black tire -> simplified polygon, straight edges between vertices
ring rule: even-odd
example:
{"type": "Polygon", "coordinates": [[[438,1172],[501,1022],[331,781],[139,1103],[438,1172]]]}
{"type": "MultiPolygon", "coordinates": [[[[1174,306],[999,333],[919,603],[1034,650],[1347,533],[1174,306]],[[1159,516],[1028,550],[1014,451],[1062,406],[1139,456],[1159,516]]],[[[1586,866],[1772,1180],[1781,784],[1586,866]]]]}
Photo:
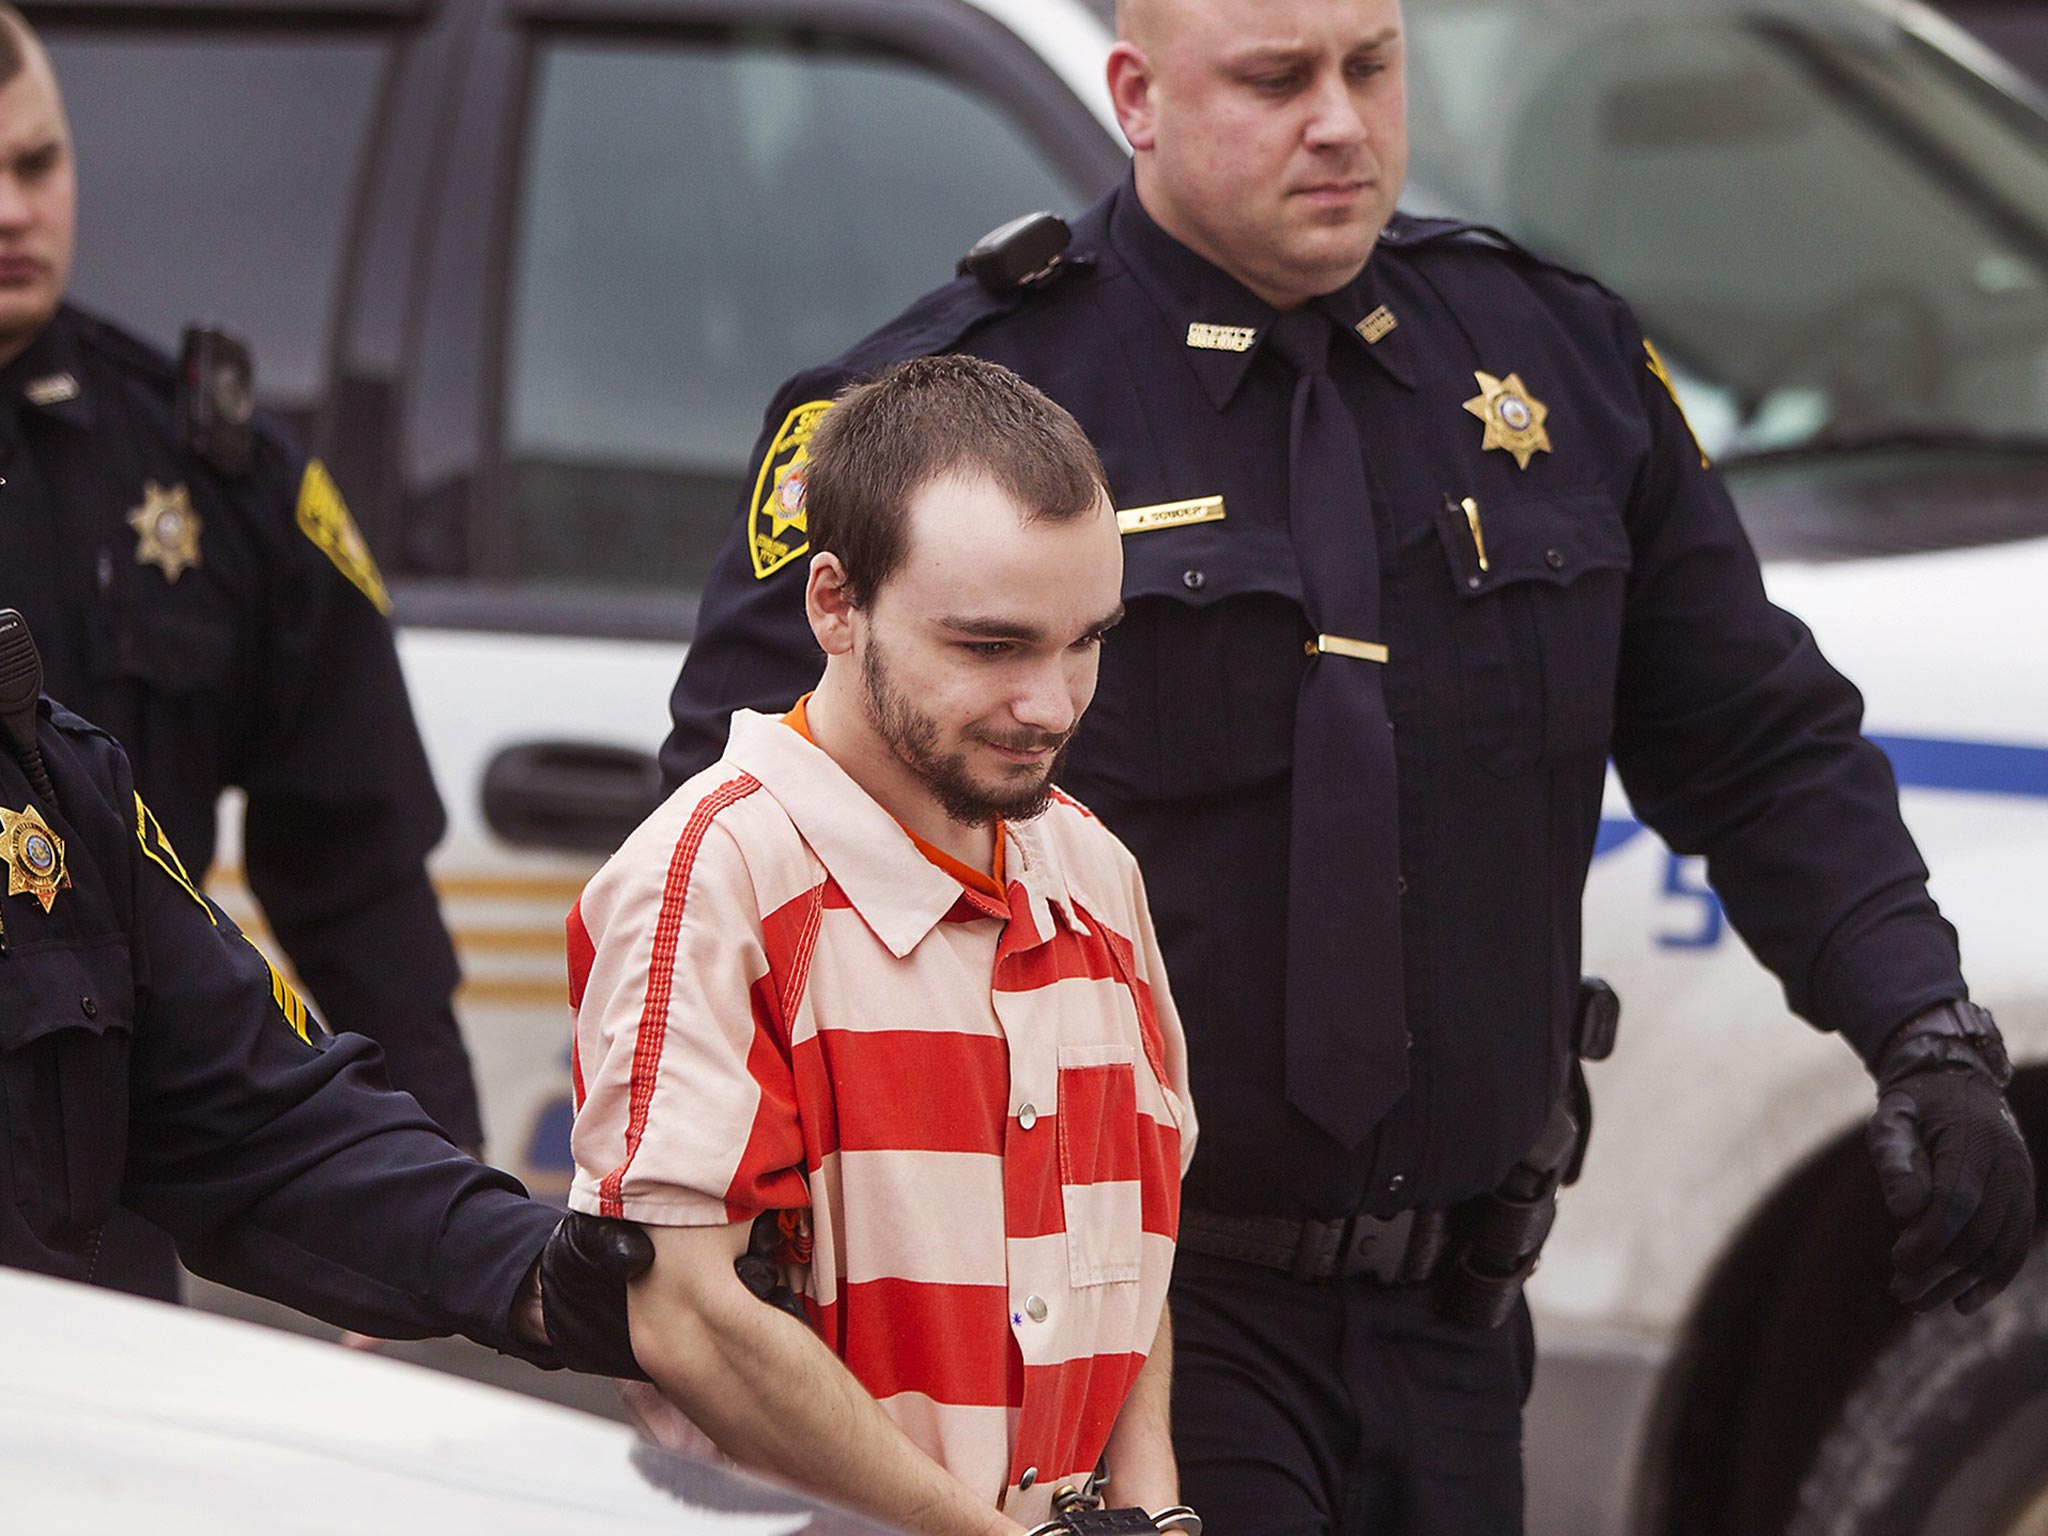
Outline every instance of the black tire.
{"type": "Polygon", "coordinates": [[[1964,1318],[1948,1308],[1914,1319],[1879,1355],[1848,1399],[1801,1488],[1787,1536],[2048,1536],[2048,1242],[2042,1243],[2009,1289],[1976,1314],[1964,1318]]]}

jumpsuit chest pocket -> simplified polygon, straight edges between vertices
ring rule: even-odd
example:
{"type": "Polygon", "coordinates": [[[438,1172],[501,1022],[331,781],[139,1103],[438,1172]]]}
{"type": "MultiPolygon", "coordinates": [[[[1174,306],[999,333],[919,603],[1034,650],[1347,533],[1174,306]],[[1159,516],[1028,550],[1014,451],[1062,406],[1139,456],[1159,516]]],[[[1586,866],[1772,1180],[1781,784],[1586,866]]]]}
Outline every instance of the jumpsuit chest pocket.
{"type": "Polygon", "coordinates": [[[129,950],[119,937],[71,942],[32,941],[12,945],[0,958],[0,1144],[0,1177],[31,1227],[55,1247],[78,1247],[104,1221],[119,1192],[126,1153],[134,983],[129,950]]]}
{"type": "Polygon", "coordinates": [[[1134,1049],[1131,1045],[1105,1044],[1059,1047],[1056,1128],[1061,1194],[1071,1285],[1082,1287],[1138,1280],[1141,1268],[1143,1211],[1134,1049]]]}
{"type": "Polygon", "coordinates": [[[1226,521],[1136,534],[1124,538],[1126,619],[1104,643],[1098,691],[1075,744],[1076,776],[1134,799],[1197,800],[1281,780],[1291,769],[1296,702],[1308,633],[1295,552],[1285,531],[1226,521]]]}
{"type": "Polygon", "coordinates": [[[1467,750],[1488,770],[1505,777],[1609,749],[1627,575],[1632,564],[1628,532],[1610,495],[1594,489],[1542,498],[1502,499],[1478,506],[1476,517],[1447,497],[1436,518],[1437,529],[1459,601],[1452,617],[1464,738],[1467,750]]]}

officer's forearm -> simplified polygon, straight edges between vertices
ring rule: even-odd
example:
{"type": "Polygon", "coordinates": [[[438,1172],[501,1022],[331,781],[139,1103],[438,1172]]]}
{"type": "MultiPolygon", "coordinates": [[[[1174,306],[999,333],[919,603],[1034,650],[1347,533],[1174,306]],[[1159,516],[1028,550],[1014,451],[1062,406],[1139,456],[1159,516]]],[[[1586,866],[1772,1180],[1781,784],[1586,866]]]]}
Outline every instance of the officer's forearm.
{"type": "Polygon", "coordinates": [[[1180,1503],[1177,1467],[1171,1441],[1171,1331],[1169,1315],[1163,1311],[1154,1343],[1109,1435],[1105,1457],[1111,1480],[1107,1492],[1107,1504],[1119,1507],[1139,1506],[1153,1513],[1180,1503]]]}
{"type": "Polygon", "coordinates": [[[736,1277],[732,1262],[746,1248],[749,1226],[713,1228],[648,1227],[656,1251],[653,1267],[628,1289],[628,1307],[635,1354],[656,1385],[731,1458],[911,1531],[937,1536],[1015,1536],[1020,1529],[913,1445],[823,1342],[800,1321],[759,1301],[736,1277]]]}

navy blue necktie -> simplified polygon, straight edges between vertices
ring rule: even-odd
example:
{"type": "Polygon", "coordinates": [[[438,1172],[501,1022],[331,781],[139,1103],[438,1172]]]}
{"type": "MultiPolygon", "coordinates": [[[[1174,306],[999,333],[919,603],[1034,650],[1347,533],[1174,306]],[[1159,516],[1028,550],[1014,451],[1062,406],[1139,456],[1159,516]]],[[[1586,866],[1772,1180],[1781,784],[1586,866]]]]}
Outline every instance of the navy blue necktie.
{"type": "Polygon", "coordinates": [[[1290,524],[1309,617],[1317,632],[1299,695],[1294,747],[1286,992],[1286,1099],[1348,1149],[1357,1146],[1408,1086],[1408,1051],[1401,944],[1400,868],[1393,731],[1385,703],[1378,554],[1358,428],[1327,368],[1332,323],[1312,308],[1281,315],[1267,341],[1298,374],[1290,421],[1290,524]]]}

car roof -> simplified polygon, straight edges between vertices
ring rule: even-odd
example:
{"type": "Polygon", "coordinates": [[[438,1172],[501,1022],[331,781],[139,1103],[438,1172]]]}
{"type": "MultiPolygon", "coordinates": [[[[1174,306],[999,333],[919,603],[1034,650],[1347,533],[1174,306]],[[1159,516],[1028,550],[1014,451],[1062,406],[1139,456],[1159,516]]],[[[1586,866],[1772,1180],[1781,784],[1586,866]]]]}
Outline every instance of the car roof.
{"type": "Polygon", "coordinates": [[[489,1530],[496,1536],[638,1536],[777,1536],[800,1531],[884,1536],[878,1528],[756,1480],[646,1447],[622,1424],[426,1369],[219,1317],[0,1268],[0,1476],[11,1529],[206,1536],[247,1523],[319,1536],[489,1530]]]}

